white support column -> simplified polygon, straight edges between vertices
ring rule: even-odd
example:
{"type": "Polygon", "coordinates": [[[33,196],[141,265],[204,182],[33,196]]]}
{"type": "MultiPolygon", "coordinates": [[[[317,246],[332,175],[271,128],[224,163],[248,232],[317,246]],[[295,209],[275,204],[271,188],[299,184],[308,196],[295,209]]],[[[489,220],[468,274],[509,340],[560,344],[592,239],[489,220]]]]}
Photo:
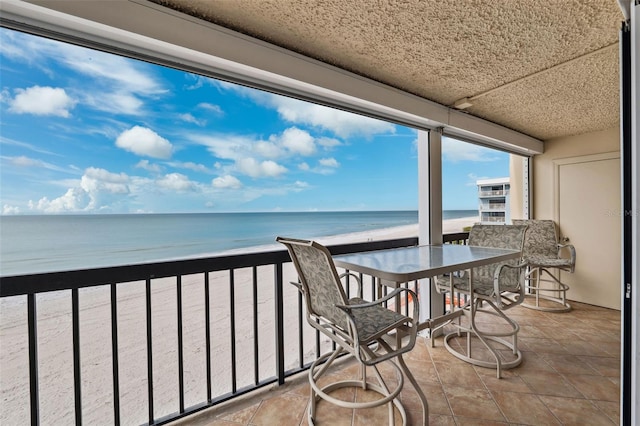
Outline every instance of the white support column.
{"type": "Polygon", "coordinates": [[[623,333],[632,333],[632,352],[634,356],[632,360],[631,383],[632,391],[631,424],[640,424],[640,393],[638,387],[640,383],[640,372],[638,360],[640,353],[640,275],[639,271],[640,259],[640,152],[639,142],[640,135],[638,115],[640,112],[638,106],[640,102],[640,85],[638,81],[638,74],[640,70],[640,5],[637,0],[631,3],[630,11],[631,29],[631,139],[632,143],[631,154],[632,186],[632,210],[624,213],[632,215],[632,260],[631,291],[632,301],[631,330],[623,330],[623,333]]]}
{"type": "MultiPolygon", "coordinates": [[[[418,166],[419,192],[418,196],[419,206],[419,244],[423,245],[430,244],[442,244],[442,183],[441,150],[442,129],[428,131],[418,131],[418,166]]],[[[429,280],[420,280],[420,294],[421,306],[420,319],[424,320],[444,313],[443,304],[443,297],[432,290],[429,280]]]]}

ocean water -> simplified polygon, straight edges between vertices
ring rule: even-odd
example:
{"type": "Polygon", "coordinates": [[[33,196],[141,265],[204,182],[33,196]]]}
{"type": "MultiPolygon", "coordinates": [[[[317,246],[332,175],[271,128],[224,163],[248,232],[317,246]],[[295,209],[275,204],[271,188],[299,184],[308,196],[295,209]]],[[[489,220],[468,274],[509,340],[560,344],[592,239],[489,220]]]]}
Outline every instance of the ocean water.
{"type": "MultiPolygon", "coordinates": [[[[0,276],[122,265],[188,257],[197,257],[224,251],[273,244],[277,235],[304,238],[317,238],[413,224],[418,222],[418,211],[375,211],[366,212],[228,213],[194,214],[81,215],[0,216],[0,276]]],[[[477,210],[450,210],[443,212],[443,219],[449,219],[477,216],[477,210]]]]}

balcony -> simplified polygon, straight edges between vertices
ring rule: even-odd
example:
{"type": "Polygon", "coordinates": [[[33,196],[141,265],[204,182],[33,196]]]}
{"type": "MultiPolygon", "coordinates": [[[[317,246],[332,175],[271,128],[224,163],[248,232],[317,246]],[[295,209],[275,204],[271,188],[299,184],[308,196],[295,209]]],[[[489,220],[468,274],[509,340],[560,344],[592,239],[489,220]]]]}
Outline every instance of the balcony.
{"type": "MultiPolygon", "coordinates": [[[[0,348],[3,371],[1,423],[64,424],[145,424],[293,425],[306,424],[305,410],[308,400],[306,370],[312,360],[332,346],[304,324],[303,304],[295,289],[285,283],[297,279],[285,250],[232,256],[1,278],[2,314],[0,321],[3,340],[10,339],[17,344],[0,348]]],[[[520,341],[525,361],[498,381],[493,370],[473,367],[451,356],[437,337],[435,349],[423,338],[407,360],[428,398],[432,423],[495,422],[550,424],[594,420],[594,424],[617,424],[619,416],[620,348],[620,312],[576,303],[568,314],[550,314],[519,308],[511,312],[521,325],[520,341]]],[[[333,254],[416,245],[416,238],[331,246],[333,254]]],[[[361,410],[355,413],[335,409],[323,410],[320,403],[320,421],[348,420],[346,424],[370,424],[376,410],[361,410]]],[[[416,416],[417,400],[409,386],[402,396],[410,416],[416,416]]],[[[444,241],[464,243],[466,233],[446,235],[444,241]]],[[[374,292],[374,279],[364,276],[365,292],[374,292]]],[[[345,361],[339,374],[349,374],[354,367],[345,361]]],[[[353,398],[367,398],[366,393],[355,392],[353,398]]]]}

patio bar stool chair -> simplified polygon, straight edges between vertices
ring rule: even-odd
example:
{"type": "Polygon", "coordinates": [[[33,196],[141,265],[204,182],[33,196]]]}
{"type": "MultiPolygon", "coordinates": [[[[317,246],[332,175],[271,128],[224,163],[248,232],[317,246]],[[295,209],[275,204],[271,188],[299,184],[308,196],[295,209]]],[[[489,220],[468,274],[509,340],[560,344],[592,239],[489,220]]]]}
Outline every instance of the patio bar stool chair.
{"type": "MultiPolygon", "coordinates": [[[[461,307],[467,321],[464,325],[461,321],[450,323],[457,329],[445,335],[444,344],[448,351],[458,358],[475,365],[496,369],[498,379],[502,370],[516,367],[522,362],[522,354],[517,345],[517,337],[519,326],[516,321],[508,317],[504,312],[522,303],[524,291],[525,265],[520,259],[516,259],[473,268],[469,271],[462,271],[437,277],[436,282],[439,292],[448,292],[452,295],[456,293],[468,296],[466,304],[461,307]],[[491,329],[485,324],[479,325],[476,318],[480,312],[500,318],[501,329],[491,329]],[[466,344],[454,345],[451,340],[457,337],[466,337],[466,344]],[[503,351],[506,347],[512,353],[508,358],[503,351]],[[480,346],[473,345],[472,341],[478,341],[480,346]]],[[[474,225],[470,231],[468,245],[473,246],[522,250],[526,225],[474,225]]]]}
{"type": "Polygon", "coordinates": [[[419,307],[415,293],[407,288],[398,288],[384,297],[369,303],[359,297],[347,299],[341,278],[347,275],[352,275],[360,287],[360,280],[355,274],[338,275],[333,259],[327,248],[314,241],[277,237],[276,240],[286,246],[298,274],[299,282],[294,283],[305,299],[307,323],[336,343],[336,349],[323,355],[312,363],[308,375],[310,386],[310,401],[308,413],[309,425],[315,425],[317,402],[322,399],[338,406],[351,409],[363,409],[389,404],[389,424],[395,424],[395,406],[401,414],[403,425],[407,425],[407,414],[399,398],[404,384],[404,375],[410,381],[417,393],[423,409],[422,425],[428,424],[428,405],[423,392],[403,359],[403,355],[413,349],[416,341],[419,307]],[[352,380],[336,381],[322,387],[318,383],[336,359],[343,354],[355,358],[360,366],[357,379],[352,380]],[[332,392],[345,387],[355,387],[376,392],[380,397],[372,401],[348,401],[337,398],[332,392]],[[415,302],[412,316],[406,316],[386,308],[385,302],[403,293],[408,292],[415,302]],[[378,365],[383,362],[388,362],[396,374],[397,386],[390,388],[381,375],[378,365]],[[367,368],[373,369],[377,383],[367,380],[367,368]]]}
{"type": "Polygon", "coordinates": [[[528,265],[525,287],[525,300],[522,305],[526,307],[548,312],[566,312],[572,309],[567,300],[567,293],[569,286],[561,281],[559,277],[561,271],[573,273],[575,269],[576,253],[574,246],[570,244],[560,244],[557,239],[556,226],[554,220],[513,220],[513,224],[522,224],[528,226],[525,236],[523,259],[528,265]],[[570,257],[561,257],[562,250],[567,250],[570,257]],[[551,270],[557,270],[556,275],[551,270]]]}

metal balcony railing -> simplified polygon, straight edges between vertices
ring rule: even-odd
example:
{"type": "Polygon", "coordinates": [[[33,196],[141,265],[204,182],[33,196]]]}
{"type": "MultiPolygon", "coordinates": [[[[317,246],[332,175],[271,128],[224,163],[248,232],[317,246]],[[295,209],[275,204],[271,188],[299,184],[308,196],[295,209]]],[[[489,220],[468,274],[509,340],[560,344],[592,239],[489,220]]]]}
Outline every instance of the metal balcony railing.
{"type": "Polygon", "coordinates": [[[481,204],[480,206],[480,210],[505,210],[506,208],[506,204],[504,203],[493,203],[489,204],[481,204]]]}
{"type": "MultiPolygon", "coordinates": [[[[26,302],[24,319],[0,317],[4,329],[4,320],[13,321],[11,327],[24,328],[26,341],[22,356],[29,368],[23,384],[25,402],[17,393],[1,395],[6,409],[16,402],[25,410],[21,423],[40,424],[42,413],[41,395],[46,385],[39,351],[47,341],[60,337],[38,334],[39,327],[55,316],[48,314],[47,298],[62,293],[69,300],[71,331],[68,368],[73,396],[67,407],[54,402],[56,414],[67,423],[164,424],[271,384],[283,384],[286,378],[308,368],[313,360],[329,349],[331,343],[322,340],[319,334],[303,324],[305,316],[301,295],[286,282],[298,279],[286,250],[176,261],[5,277],[0,278],[0,300],[26,302]],[[107,310],[110,324],[91,325],[91,318],[85,318],[84,296],[98,291],[104,291],[103,308],[107,310]],[[92,370],[101,361],[84,359],[89,344],[100,345],[92,350],[106,360],[108,380],[101,381],[99,388],[101,404],[88,404],[87,399],[95,399],[96,386],[89,386],[92,370]],[[141,336],[140,348],[121,345],[121,335],[137,333],[141,336]],[[84,328],[108,334],[106,341],[92,338],[84,328]],[[158,371],[173,371],[176,376],[162,384],[158,371]],[[195,305],[184,297],[195,290],[201,296],[195,305]],[[159,297],[170,297],[172,309],[157,303],[159,297]],[[129,320],[136,310],[131,307],[134,302],[141,308],[138,320],[129,320]],[[127,367],[131,359],[141,364],[140,369],[127,367]],[[39,306],[44,306],[44,314],[39,314],[39,306]],[[192,363],[195,355],[201,362],[192,363]],[[144,404],[132,403],[144,399],[144,404]],[[172,361],[165,361],[168,353],[172,361]],[[215,296],[224,295],[225,301],[215,296]]],[[[417,245],[418,238],[402,239],[330,246],[333,255],[417,245]]],[[[468,232],[444,235],[445,243],[466,244],[468,232]]],[[[374,277],[361,277],[366,294],[374,294],[376,284],[374,277]]],[[[58,323],[45,329],[58,335],[62,327],[58,323]]],[[[409,309],[410,300],[404,300],[404,309],[409,309]]],[[[64,305],[59,297],[54,303],[64,305]]]]}
{"type": "Polygon", "coordinates": [[[509,194],[509,190],[496,190],[492,191],[479,191],[479,196],[504,196],[509,194]]]}
{"type": "Polygon", "coordinates": [[[502,223],[506,220],[504,216],[484,216],[482,217],[481,218],[481,222],[497,222],[502,223]]]}

